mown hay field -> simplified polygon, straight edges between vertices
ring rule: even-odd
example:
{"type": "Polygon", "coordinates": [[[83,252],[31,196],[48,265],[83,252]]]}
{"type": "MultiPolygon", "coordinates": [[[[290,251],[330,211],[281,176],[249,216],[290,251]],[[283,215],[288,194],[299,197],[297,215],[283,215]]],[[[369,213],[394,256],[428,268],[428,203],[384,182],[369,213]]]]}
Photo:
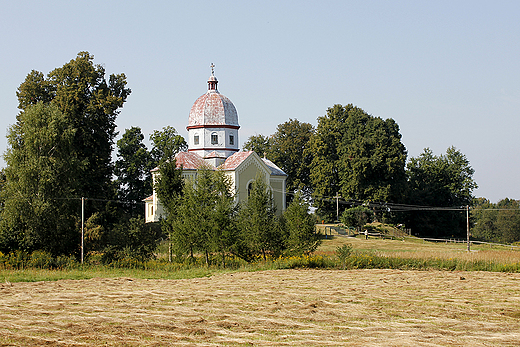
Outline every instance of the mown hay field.
{"type": "Polygon", "coordinates": [[[225,273],[197,279],[155,280],[124,278],[94,278],[87,280],[66,280],[24,283],[0,283],[0,346],[298,346],[518,346],[520,341],[520,273],[436,271],[410,271],[371,269],[359,270],[313,270],[307,269],[225,273]]]}

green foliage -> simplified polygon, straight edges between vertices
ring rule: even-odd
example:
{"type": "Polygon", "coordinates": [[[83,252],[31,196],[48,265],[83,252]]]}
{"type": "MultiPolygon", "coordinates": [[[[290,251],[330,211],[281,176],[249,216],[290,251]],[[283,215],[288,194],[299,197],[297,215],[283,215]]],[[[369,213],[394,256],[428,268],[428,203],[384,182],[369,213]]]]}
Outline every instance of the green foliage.
{"type": "Polygon", "coordinates": [[[118,155],[117,153],[118,160],[115,162],[114,173],[117,178],[115,182],[118,188],[118,195],[119,199],[124,201],[124,207],[127,214],[133,217],[136,217],[142,214],[142,205],[138,203],[145,197],[149,196],[152,192],[152,186],[150,170],[152,169],[152,164],[151,156],[143,142],[144,137],[139,127],[133,127],[126,130],[121,139],[117,141],[118,155]]]}
{"type": "MultiPolygon", "coordinates": [[[[267,156],[288,175],[285,188],[289,191],[302,191],[306,197],[309,197],[311,192],[310,167],[313,156],[313,152],[307,150],[310,139],[314,133],[314,129],[311,124],[300,122],[296,119],[288,121],[277,126],[277,130],[269,140],[269,148],[267,151],[267,156]]],[[[288,194],[288,197],[293,196],[288,194]]]]}
{"type": "Polygon", "coordinates": [[[373,212],[368,208],[364,206],[358,206],[344,210],[340,218],[341,221],[345,226],[357,228],[358,230],[366,224],[371,222],[374,216],[373,212]]]}
{"type": "Polygon", "coordinates": [[[175,160],[171,161],[166,161],[159,166],[159,173],[157,176],[155,184],[155,189],[158,199],[164,207],[168,215],[174,215],[183,189],[184,183],[182,177],[182,170],[177,169],[175,160]]]}
{"type": "Polygon", "coordinates": [[[164,236],[159,227],[152,223],[145,223],[143,218],[132,218],[129,220],[116,225],[113,231],[108,237],[107,243],[103,250],[102,262],[105,264],[124,259],[130,259],[141,262],[154,257],[154,253],[159,243],[164,236]]]}
{"type": "Polygon", "coordinates": [[[115,121],[119,111],[131,91],[126,86],[126,78],[124,74],[110,75],[108,82],[105,78],[105,70],[102,65],[93,65],[93,56],[86,52],[79,52],[76,59],[49,73],[46,79],[41,72],[32,71],[18,89],[17,94],[21,111],[18,118],[20,122],[24,112],[30,105],[34,105],[40,101],[46,104],[52,102],[63,114],[75,130],[71,154],[75,155],[81,163],[81,174],[76,179],[78,183],[77,196],[83,196],[93,198],[108,198],[112,193],[110,185],[112,175],[111,154],[116,132],[116,126],[115,121]]]}
{"type": "Polygon", "coordinates": [[[283,214],[282,232],[285,234],[285,245],[286,249],[283,253],[290,255],[297,255],[308,254],[314,252],[321,242],[315,231],[315,219],[309,212],[309,204],[303,200],[302,194],[296,194],[293,200],[283,214]]]}
{"type": "Polygon", "coordinates": [[[29,266],[39,268],[45,268],[47,269],[52,267],[53,263],[53,258],[51,254],[47,252],[43,251],[36,251],[32,253],[30,257],[29,266]]]}
{"type": "Polygon", "coordinates": [[[167,161],[174,161],[176,154],[179,152],[187,150],[187,144],[182,136],[177,134],[176,129],[170,126],[163,127],[162,131],[155,130],[150,136],[150,139],[152,143],[152,147],[150,154],[153,165],[151,166],[158,166],[167,161]]]}
{"type": "Polygon", "coordinates": [[[510,243],[520,241],[520,201],[506,198],[500,201],[496,204],[492,204],[488,200],[480,198],[474,200],[475,207],[472,210],[472,218],[475,224],[472,230],[472,234],[475,238],[490,242],[510,243]]]}
{"type": "Polygon", "coordinates": [[[5,156],[7,165],[5,186],[2,190],[2,219],[0,227],[0,248],[7,251],[18,249],[27,251],[42,250],[56,256],[62,254],[72,254],[79,251],[79,234],[75,228],[79,212],[79,198],[83,196],[92,199],[87,207],[86,216],[98,211],[106,214],[102,219],[106,228],[113,222],[103,200],[113,198],[115,191],[112,184],[112,150],[116,133],[116,118],[130,91],[126,86],[126,78],[123,74],[111,76],[105,80],[105,69],[100,65],[93,65],[93,57],[87,52],[80,52],[75,59],[52,71],[45,77],[41,72],[31,71],[17,90],[20,111],[16,123],[8,131],[9,148],[5,156]]]}
{"type": "Polygon", "coordinates": [[[269,137],[268,137],[261,134],[257,135],[254,135],[250,136],[243,146],[243,150],[256,152],[261,158],[265,156],[269,151],[270,150],[270,146],[269,137]]]}
{"type": "Polygon", "coordinates": [[[234,206],[234,198],[231,192],[231,184],[228,177],[222,171],[215,171],[208,168],[198,169],[196,178],[188,181],[184,184],[183,192],[175,211],[171,211],[171,233],[170,238],[177,254],[189,254],[192,259],[194,252],[202,252],[205,256],[206,262],[209,266],[211,253],[218,252],[221,256],[221,262],[225,264],[225,257],[227,253],[232,252],[237,237],[234,226],[233,219],[235,211],[234,206]]]}
{"type": "Polygon", "coordinates": [[[345,269],[346,265],[346,261],[348,257],[352,254],[352,245],[350,244],[345,244],[336,248],[336,254],[341,263],[342,268],[345,269]]]}
{"type": "Polygon", "coordinates": [[[74,139],[77,131],[68,117],[52,104],[48,105],[40,102],[33,106],[27,106],[24,112],[20,113],[17,124],[10,127],[8,134],[9,147],[4,156],[7,166],[4,170],[5,180],[1,193],[3,204],[0,225],[0,249],[7,252],[18,249],[30,252],[41,249],[49,252],[54,255],[75,253],[78,249],[79,239],[75,225],[74,215],[78,212],[78,201],[69,198],[78,195],[78,179],[81,175],[82,162],[78,159],[74,147],[74,139]]]}
{"type": "Polygon", "coordinates": [[[406,149],[402,143],[398,125],[391,119],[384,120],[378,117],[371,116],[359,108],[350,104],[345,106],[335,105],[327,110],[327,115],[318,118],[318,125],[315,135],[311,138],[307,152],[314,154],[310,167],[310,175],[318,213],[328,219],[334,219],[335,205],[332,200],[320,198],[333,197],[338,193],[345,199],[349,199],[365,201],[371,200],[375,201],[396,202],[402,200],[402,193],[406,184],[405,166],[406,158],[406,149]]]}
{"type": "Polygon", "coordinates": [[[247,259],[252,260],[261,257],[266,260],[268,255],[276,257],[280,255],[283,249],[283,237],[275,214],[276,210],[273,200],[271,191],[262,177],[256,177],[252,184],[247,201],[241,206],[238,216],[238,223],[243,243],[243,248],[247,253],[241,255],[247,259]]]}
{"type": "MultiPolygon", "coordinates": [[[[473,200],[472,191],[478,187],[472,177],[474,172],[465,156],[453,147],[449,147],[445,155],[435,156],[431,150],[427,148],[418,158],[411,158],[407,166],[407,171],[409,178],[409,192],[408,203],[415,205],[441,207],[459,207],[471,205],[473,200]]],[[[442,237],[464,236],[466,232],[466,219],[464,213],[457,211],[415,211],[406,215],[407,220],[407,227],[411,228],[416,233],[423,236],[442,237]]]]}

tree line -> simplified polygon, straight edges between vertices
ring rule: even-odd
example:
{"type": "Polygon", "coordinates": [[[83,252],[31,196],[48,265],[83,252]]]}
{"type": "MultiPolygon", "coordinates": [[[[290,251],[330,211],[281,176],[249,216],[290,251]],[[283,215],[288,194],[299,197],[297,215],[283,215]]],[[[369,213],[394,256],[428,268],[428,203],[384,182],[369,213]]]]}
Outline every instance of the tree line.
{"type": "MultiPolygon", "coordinates": [[[[200,172],[197,181],[187,185],[173,179],[156,188],[168,210],[173,211],[160,227],[144,223],[142,199],[152,193],[150,170],[159,166],[162,177],[179,175],[174,165],[175,154],[187,148],[186,141],[170,126],[150,134],[151,149],[146,148],[140,127],[128,128],[116,143],[116,118],[131,92],[124,74],[113,74],[107,77],[103,66],[94,64],[92,55],[81,51],[76,58],[46,74],[32,70],[17,90],[19,114],[7,134],[8,148],[4,155],[7,166],[0,172],[0,252],[44,250],[54,255],[79,253],[80,240],[80,198],[87,198],[85,206],[85,242],[87,251],[103,254],[107,261],[130,255],[144,259],[153,255],[158,241],[170,237],[177,252],[189,255],[195,252],[206,254],[234,254],[247,259],[296,252],[298,242],[302,244],[301,252],[308,252],[314,245],[307,228],[309,202],[314,206],[319,221],[335,221],[339,202],[339,214],[361,204],[371,206],[371,215],[378,220],[403,224],[421,236],[459,236],[465,234],[465,215],[457,211],[405,211],[388,207],[397,205],[450,207],[457,206],[484,206],[471,193],[477,187],[469,161],[459,150],[450,146],[445,154],[437,155],[427,148],[419,157],[408,159],[396,121],[372,116],[354,105],[335,105],[318,119],[317,127],[292,119],[278,126],[275,134],[250,136],[244,147],[270,159],[287,173],[288,209],[281,219],[264,220],[273,213],[266,204],[237,206],[227,205],[231,197],[224,193],[227,183],[218,173],[200,172]],[[203,193],[213,195],[203,200],[198,189],[210,185],[203,193]],[[197,214],[186,206],[205,208],[197,214]],[[113,149],[117,149],[117,160],[112,160],[113,149]],[[181,242],[180,234],[188,238],[181,242]],[[204,215],[204,222],[196,219],[204,215]]],[[[517,241],[519,236],[504,236],[502,230],[519,230],[501,207],[516,207],[514,200],[473,215],[475,235],[487,239],[517,241]]],[[[270,200],[260,194],[257,201],[270,200]]],[[[252,192],[251,203],[257,199],[252,192]]]]}
{"type": "MultiPolygon", "coordinates": [[[[0,251],[5,253],[19,250],[30,253],[40,249],[54,256],[79,254],[81,213],[81,199],[85,198],[85,253],[102,254],[102,260],[108,262],[126,257],[143,260],[152,256],[160,239],[170,238],[179,254],[185,251],[209,253],[232,254],[251,260],[259,256],[290,254],[299,248],[301,252],[312,251],[317,244],[313,221],[303,200],[294,203],[281,218],[275,218],[268,197],[263,196],[266,211],[260,212],[259,207],[230,205],[229,183],[221,174],[202,169],[196,182],[188,186],[174,179],[163,182],[157,189],[167,207],[173,204],[177,207],[161,225],[145,224],[143,216],[144,209],[142,200],[152,193],[151,168],[160,167],[162,177],[177,177],[181,172],[175,168],[175,154],[187,150],[187,144],[174,128],[167,126],[150,134],[151,150],[146,148],[140,127],[127,128],[116,143],[116,118],[130,93],[124,73],[106,77],[104,67],[93,63],[93,56],[87,52],[80,52],[75,59],[45,75],[37,71],[31,71],[17,90],[20,111],[15,122],[8,130],[8,148],[4,156],[7,166],[0,171],[0,251]],[[257,222],[269,228],[269,233],[259,231],[256,238],[246,237],[236,231],[247,230],[252,233],[251,218],[243,217],[244,213],[265,213],[257,222]],[[297,232],[292,230],[292,218],[299,218],[301,230],[310,241],[300,234],[300,248],[294,245],[297,232]],[[204,209],[198,214],[193,214],[192,204],[204,209]],[[293,209],[302,212],[298,217],[291,217],[293,209]],[[117,150],[117,160],[112,161],[114,146],[117,150]],[[193,224],[183,226],[179,221],[189,221],[193,224]],[[183,219],[177,211],[184,212],[183,219]],[[211,195],[201,197],[201,193],[211,195]]],[[[256,182],[254,190],[260,189],[261,182],[256,182]]]]}
{"type": "MultiPolygon", "coordinates": [[[[477,184],[473,178],[474,171],[465,155],[454,147],[449,147],[444,154],[436,155],[428,147],[417,157],[407,158],[407,150],[402,142],[398,124],[394,120],[371,116],[361,108],[349,104],[344,106],[339,104],[329,108],[324,116],[319,117],[317,127],[292,119],[278,126],[276,132],[269,136],[260,134],[249,137],[243,148],[266,156],[288,174],[287,187],[289,191],[298,191],[311,200],[320,221],[332,222],[338,219],[356,224],[354,220],[379,221],[402,225],[416,235],[426,237],[465,237],[467,227],[465,209],[473,206],[471,224],[475,229],[473,236],[490,241],[489,234],[509,234],[504,223],[497,222],[494,231],[480,232],[484,225],[489,225],[490,216],[498,216],[498,211],[481,213],[477,211],[481,206],[481,201],[472,196],[477,184]],[[353,217],[353,213],[361,215],[353,217]]],[[[520,230],[512,221],[520,217],[516,211],[501,212],[513,229],[520,230]]],[[[513,203],[500,202],[498,206],[513,208],[519,203],[512,199],[513,203]]],[[[518,231],[515,237],[497,238],[511,242],[520,240],[518,231]]]]}

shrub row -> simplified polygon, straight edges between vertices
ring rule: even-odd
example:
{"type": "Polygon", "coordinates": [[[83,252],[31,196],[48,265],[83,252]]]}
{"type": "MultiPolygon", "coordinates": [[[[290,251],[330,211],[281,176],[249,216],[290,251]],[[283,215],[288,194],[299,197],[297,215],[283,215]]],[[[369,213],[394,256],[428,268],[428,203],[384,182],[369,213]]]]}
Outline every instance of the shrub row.
{"type": "MultiPolygon", "coordinates": [[[[260,258],[257,262],[249,263],[236,257],[226,257],[224,265],[215,265],[211,268],[240,269],[249,271],[272,269],[317,268],[326,269],[390,269],[413,270],[480,271],[507,272],[520,272],[520,263],[502,263],[490,260],[469,260],[454,258],[447,259],[435,258],[406,258],[383,256],[365,252],[353,252],[349,244],[338,248],[334,256],[309,255],[274,258],[264,260],[260,258]]],[[[125,258],[116,260],[104,265],[99,262],[101,255],[94,255],[88,258],[86,265],[105,266],[111,268],[120,268],[174,272],[184,270],[208,268],[203,257],[175,258],[170,262],[165,259],[159,259],[144,261],[140,261],[133,258],[125,258]]],[[[0,252],[0,269],[25,269],[29,268],[42,269],[72,269],[79,268],[81,264],[72,256],[62,256],[54,258],[49,253],[37,251],[30,254],[17,251],[6,255],[0,252]]],[[[219,264],[216,258],[213,264],[219,264]]]]}

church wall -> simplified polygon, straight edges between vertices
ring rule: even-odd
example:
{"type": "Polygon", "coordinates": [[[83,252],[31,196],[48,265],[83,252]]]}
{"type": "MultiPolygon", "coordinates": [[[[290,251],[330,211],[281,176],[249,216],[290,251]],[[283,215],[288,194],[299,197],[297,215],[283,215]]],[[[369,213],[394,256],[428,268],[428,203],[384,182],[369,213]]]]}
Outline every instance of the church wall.
{"type": "Polygon", "coordinates": [[[252,163],[242,170],[240,172],[238,175],[238,202],[242,202],[247,200],[248,190],[248,184],[256,178],[258,173],[265,175],[265,172],[261,171],[260,167],[258,166],[256,162],[252,162],[252,163]]]}
{"type": "Polygon", "coordinates": [[[274,202],[277,209],[277,214],[281,214],[284,209],[285,211],[285,193],[284,195],[285,189],[285,179],[279,178],[277,177],[279,176],[272,176],[270,180],[270,185],[272,189],[273,197],[274,202]]]}
{"type": "Polygon", "coordinates": [[[209,128],[198,128],[189,130],[188,138],[189,150],[194,151],[203,157],[214,151],[216,151],[225,157],[227,157],[238,151],[238,145],[239,141],[237,129],[218,127],[213,127],[209,128]],[[217,135],[217,143],[213,143],[212,135],[217,135]]]}

